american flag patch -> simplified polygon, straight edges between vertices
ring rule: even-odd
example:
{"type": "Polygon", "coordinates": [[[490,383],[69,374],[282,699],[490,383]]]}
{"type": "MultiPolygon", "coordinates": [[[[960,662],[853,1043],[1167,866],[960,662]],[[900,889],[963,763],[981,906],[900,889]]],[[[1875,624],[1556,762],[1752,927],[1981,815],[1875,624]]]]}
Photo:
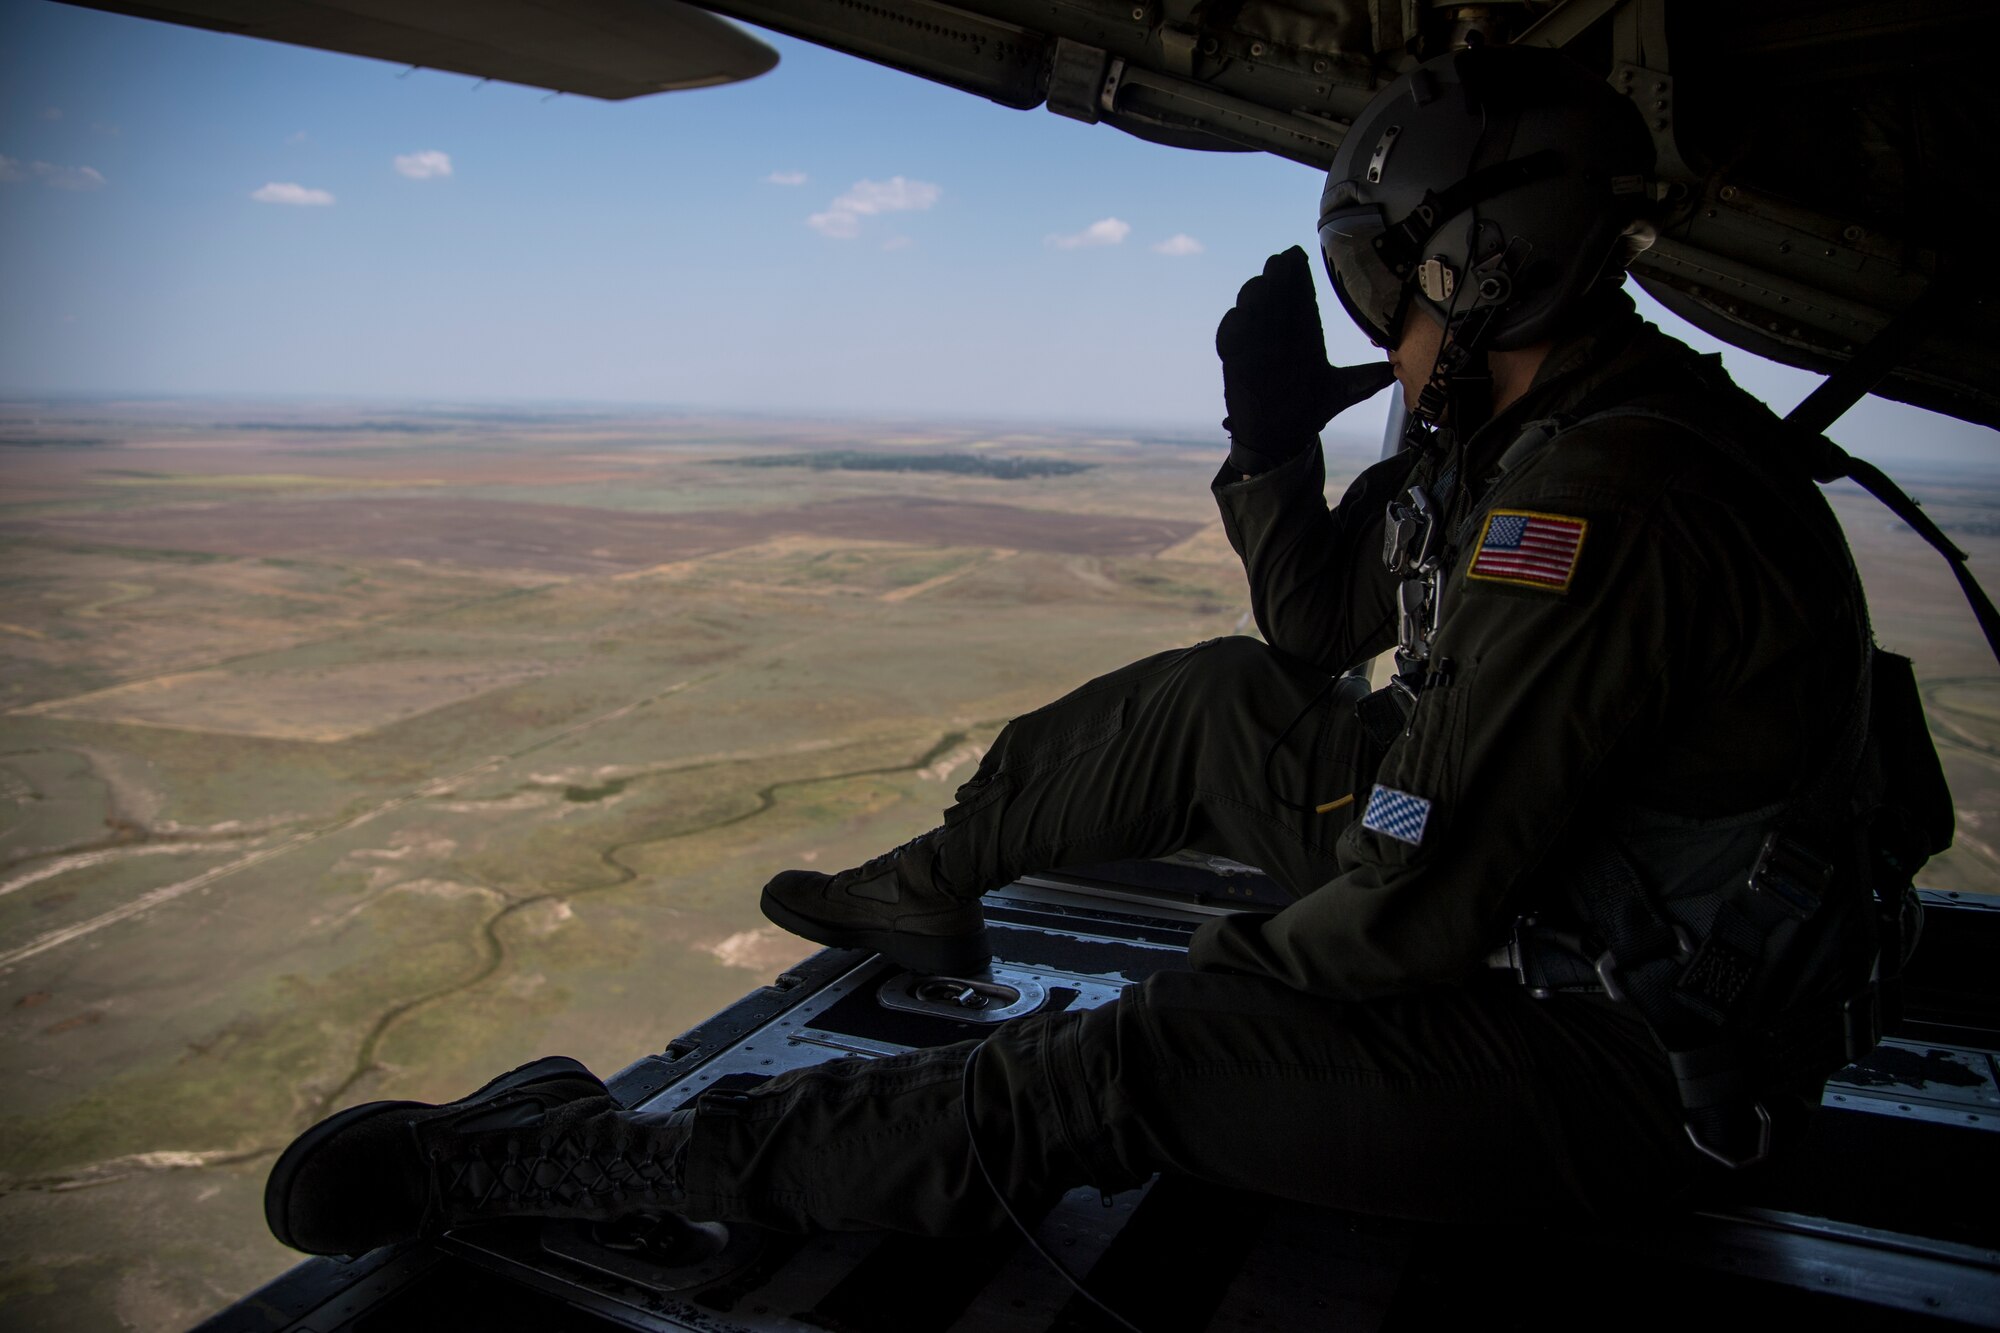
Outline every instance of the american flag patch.
{"type": "Polygon", "coordinates": [[[1588,522],[1579,518],[1525,511],[1495,510],[1490,513],[1467,577],[1566,592],[1575,569],[1588,522]]]}
{"type": "Polygon", "coordinates": [[[1420,845],[1431,809],[1429,800],[1378,784],[1373,789],[1362,822],[1363,827],[1410,845],[1420,845]]]}

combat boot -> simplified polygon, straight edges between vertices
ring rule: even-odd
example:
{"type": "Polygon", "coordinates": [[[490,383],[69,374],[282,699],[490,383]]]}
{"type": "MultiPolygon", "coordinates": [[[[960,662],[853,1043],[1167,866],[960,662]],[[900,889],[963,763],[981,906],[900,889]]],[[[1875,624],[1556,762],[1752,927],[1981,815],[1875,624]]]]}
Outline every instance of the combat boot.
{"type": "Polygon", "coordinates": [[[775,876],[764,888],[760,905],[766,917],[789,931],[827,946],[871,949],[915,972],[953,976],[977,975],[988,970],[991,960],[978,894],[950,885],[939,864],[939,843],[947,830],[939,827],[848,870],[830,874],[791,869],[775,876]]]}
{"type": "Polygon", "coordinates": [[[308,1253],[357,1255],[385,1244],[432,1236],[465,1224],[522,1216],[604,1219],[640,1211],[672,1211],[682,1196],[679,1176],[694,1113],[630,1114],[622,1112],[601,1082],[576,1060],[548,1056],[501,1076],[463,1099],[442,1105],[386,1100],[349,1108],[306,1131],[282,1154],[272,1171],[265,1194],[266,1220],[279,1241],[308,1253]]]}

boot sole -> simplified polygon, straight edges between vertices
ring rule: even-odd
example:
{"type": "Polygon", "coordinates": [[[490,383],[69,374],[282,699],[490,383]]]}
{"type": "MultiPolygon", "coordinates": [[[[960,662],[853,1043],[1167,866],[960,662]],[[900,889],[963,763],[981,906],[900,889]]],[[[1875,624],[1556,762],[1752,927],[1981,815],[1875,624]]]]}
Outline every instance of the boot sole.
{"type": "Polygon", "coordinates": [[[760,898],[760,909],[769,920],[795,934],[830,947],[868,949],[912,971],[927,975],[972,976],[988,970],[992,958],[984,924],[971,934],[956,936],[914,935],[894,930],[830,926],[795,912],[776,899],[767,889],[760,898]]]}
{"type": "MultiPolygon", "coordinates": [[[[391,1110],[415,1107],[429,1109],[429,1104],[402,1100],[384,1100],[357,1105],[335,1114],[306,1130],[281,1154],[268,1179],[264,1198],[267,1226],[282,1244],[305,1253],[317,1253],[295,1240],[285,1218],[293,1184],[306,1161],[327,1142],[356,1123],[391,1110]]],[[[466,1105],[552,1078],[595,1077],[580,1061],[560,1056],[539,1059],[499,1076],[467,1096],[447,1105],[466,1105]]]]}

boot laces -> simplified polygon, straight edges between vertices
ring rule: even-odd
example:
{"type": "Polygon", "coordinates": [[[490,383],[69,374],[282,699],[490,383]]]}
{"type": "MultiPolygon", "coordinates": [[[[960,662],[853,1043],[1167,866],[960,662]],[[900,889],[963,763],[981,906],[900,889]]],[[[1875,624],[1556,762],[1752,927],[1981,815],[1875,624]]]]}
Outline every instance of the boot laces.
{"type": "Polygon", "coordinates": [[[893,848],[868,859],[859,865],[841,873],[836,877],[843,885],[870,878],[886,869],[890,868],[907,852],[933,839],[938,830],[933,828],[918,834],[893,848]]]}
{"type": "Polygon", "coordinates": [[[664,1151],[649,1152],[603,1144],[593,1147],[584,1136],[566,1131],[534,1138],[510,1137],[503,1143],[468,1143],[462,1157],[440,1165],[439,1182],[442,1201],[454,1214],[505,1211],[551,1205],[571,1207],[632,1197],[672,1202],[682,1194],[686,1151],[686,1139],[664,1151]]]}

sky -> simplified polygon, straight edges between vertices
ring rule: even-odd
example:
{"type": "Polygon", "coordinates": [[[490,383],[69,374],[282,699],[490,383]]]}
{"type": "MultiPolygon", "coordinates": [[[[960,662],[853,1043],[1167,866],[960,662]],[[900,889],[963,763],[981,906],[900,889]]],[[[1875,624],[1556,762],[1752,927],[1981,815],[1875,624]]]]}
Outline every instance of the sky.
{"type": "MultiPolygon", "coordinates": [[[[774,72],[739,85],[607,103],[83,10],[44,0],[0,0],[0,394],[286,396],[392,401],[644,404],[698,410],[1216,429],[1223,412],[1212,328],[1269,252],[1313,241],[1320,174],[1267,155],[1187,153],[1039,111],[1021,112],[767,32],[782,61],[774,72]]],[[[1866,457],[2000,463],[1995,432],[1871,398],[1831,433],[1866,457]]],[[[1723,350],[1733,374],[1782,411],[1818,379],[1718,345],[1645,302],[1649,315],[1705,350],[1723,350]]],[[[1341,316],[1319,275],[1330,356],[1348,363],[1379,356],[1341,316]]],[[[1374,432],[1379,403],[1335,424],[1352,435],[1374,432]]]]}

